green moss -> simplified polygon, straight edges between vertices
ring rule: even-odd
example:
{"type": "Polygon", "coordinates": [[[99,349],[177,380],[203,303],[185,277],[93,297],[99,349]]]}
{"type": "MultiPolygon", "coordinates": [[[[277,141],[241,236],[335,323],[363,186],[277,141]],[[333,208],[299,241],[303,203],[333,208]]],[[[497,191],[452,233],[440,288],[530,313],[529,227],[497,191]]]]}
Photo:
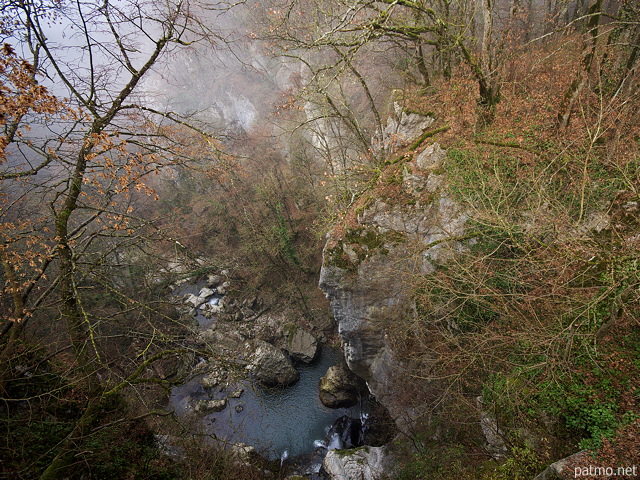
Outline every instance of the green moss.
{"type": "Polygon", "coordinates": [[[434,118],[435,119],[436,117],[434,112],[430,111],[424,112],[409,108],[404,108],[403,111],[407,114],[414,114],[426,117],[434,118]]]}
{"type": "Polygon", "coordinates": [[[337,455],[341,458],[345,458],[344,457],[353,455],[360,452],[369,453],[369,446],[360,446],[360,447],[348,449],[336,449],[334,450],[336,454],[337,455]]]}
{"type": "Polygon", "coordinates": [[[360,227],[352,229],[347,229],[343,238],[336,247],[330,249],[325,252],[325,260],[329,266],[333,266],[351,271],[355,271],[360,263],[372,255],[377,254],[388,255],[389,251],[388,246],[396,245],[403,242],[405,238],[404,234],[395,231],[391,231],[382,233],[370,228],[360,227]],[[355,259],[351,258],[345,250],[346,244],[355,254],[355,259]]]}
{"type": "Polygon", "coordinates": [[[431,130],[425,131],[409,148],[409,150],[413,151],[417,149],[426,139],[431,137],[439,133],[447,131],[450,127],[447,125],[431,130]]]}

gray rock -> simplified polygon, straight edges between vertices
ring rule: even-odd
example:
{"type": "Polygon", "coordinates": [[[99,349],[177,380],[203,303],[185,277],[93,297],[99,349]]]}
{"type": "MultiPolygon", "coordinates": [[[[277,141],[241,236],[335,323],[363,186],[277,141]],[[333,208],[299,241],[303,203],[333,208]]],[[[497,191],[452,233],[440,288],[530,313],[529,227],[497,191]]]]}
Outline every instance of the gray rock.
{"type": "Polygon", "coordinates": [[[243,405],[236,405],[235,407],[235,411],[238,413],[242,412],[244,408],[243,405]]]}
{"type": "Polygon", "coordinates": [[[251,355],[251,369],[256,379],[266,385],[271,386],[279,385],[286,386],[295,383],[299,378],[299,373],[293,366],[291,361],[281,350],[266,342],[262,341],[256,341],[255,349],[251,355]]]}
{"type": "Polygon", "coordinates": [[[374,139],[376,150],[391,150],[404,143],[411,141],[419,136],[434,122],[433,118],[414,113],[406,113],[403,109],[397,102],[394,102],[394,115],[388,118],[385,128],[381,131],[378,131],[374,139]]]}
{"type": "Polygon", "coordinates": [[[330,450],[324,459],[323,466],[332,480],[378,480],[383,478],[385,459],[385,447],[369,447],[365,446],[350,450],[330,450]]]}
{"type": "Polygon", "coordinates": [[[302,328],[297,327],[291,329],[287,341],[287,346],[286,348],[290,356],[294,360],[301,361],[307,363],[313,361],[318,352],[318,340],[310,333],[302,328]]]}
{"type": "Polygon", "coordinates": [[[196,402],[195,409],[196,412],[200,413],[219,412],[225,409],[227,405],[227,398],[219,400],[200,400],[196,402]]]}
{"type": "Polygon", "coordinates": [[[508,450],[503,437],[503,432],[499,429],[497,421],[495,417],[489,414],[484,407],[482,397],[477,397],[476,402],[479,412],[481,429],[486,440],[485,448],[492,455],[494,459],[499,460],[504,459],[508,450]]]}
{"type": "Polygon", "coordinates": [[[446,157],[446,151],[442,149],[437,142],[430,145],[426,148],[417,156],[416,161],[416,166],[423,170],[435,168],[441,165],[443,161],[446,157]]]}
{"type": "MultiPolygon", "coordinates": [[[[555,462],[548,467],[541,473],[534,478],[534,480],[555,480],[563,478],[561,475],[567,465],[573,462],[582,460],[582,457],[588,453],[586,451],[582,451],[562,459],[555,462]]],[[[573,477],[574,472],[569,472],[571,477],[573,477]]]]}
{"type": "Polygon", "coordinates": [[[324,376],[320,379],[319,386],[319,396],[322,403],[329,408],[345,408],[353,406],[357,404],[359,400],[361,392],[366,387],[361,380],[348,369],[346,365],[340,364],[329,368],[324,376]]]}

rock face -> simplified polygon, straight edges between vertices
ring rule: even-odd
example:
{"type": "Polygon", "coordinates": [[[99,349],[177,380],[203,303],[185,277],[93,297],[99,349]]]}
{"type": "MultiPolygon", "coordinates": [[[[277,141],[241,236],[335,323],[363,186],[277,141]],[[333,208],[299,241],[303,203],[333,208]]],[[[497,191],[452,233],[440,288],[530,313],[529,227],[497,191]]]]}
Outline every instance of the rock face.
{"type": "Polygon", "coordinates": [[[361,396],[361,392],[366,389],[366,385],[343,364],[330,367],[321,379],[319,385],[319,396],[322,403],[329,408],[347,408],[357,404],[361,396]]]}
{"type": "Polygon", "coordinates": [[[496,418],[486,411],[482,397],[477,397],[476,400],[480,417],[480,426],[486,441],[485,449],[490,453],[494,459],[499,460],[504,459],[508,451],[508,449],[503,438],[504,436],[498,425],[496,418]]]}
{"type": "Polygon", "coordinates": [[[251,355],[251,362],[250,369],[253,373],[256,379],[268,386],[286,386],[295,383],[299,378],[299,373],[294,367],[291,361],[280,349],[266,342],[261,341],[257,341],[253,352],[251,355]]]}
{"type": "Polygon", "coordinates": [[[391,180],[380,179],[379,184],[396,188],[396,195],[384,195],[374,190],[362,196],[353,206],[344,223],[337,226],[329,233],[323,254],[323,262],[319,285],[329,300],[343,342],[346,361],[351,370],[366,381],[371,391],[395,418],[400,412],[394,411],[393,396],[387,387],[392,383],[394,366],[400,361],[394,357],[384,330],[380,325],[389,324],[393,319],[415,314],[411,294],[411,285],[405,281],[417,274],[422,275],[434,271],[436,265],[448,260],[457,251],[467,247],[463,236],[468,215],[440,190],[445,177],[440,173],[446,154],[437,144],[433,144],[411,160],[398,162],[392,166],[395,170],[386,173],[391,180]]]}
{"type": "Polygon", "coordinates": [[[306,363],[313,361],[318,352],[318,341],[313,335],[304,329],[299,327],[297,328],[292,328],[287,339],[287,350],[290,356],[294,360],[306,363]]]}
{"type": "Polygon", "coordinates": [[[380,132],[379,130],[374,139],[374,144],[378,149],[391,150],[404,143],[411,141],[417,137],[434,122],[434,118],[414,113],[407,112],[396,102],[394,102],[394,110],[393,115],[388,118],[385,128],[380,132]]]}
{"type": "Polygon", "coordinates": [[[330,450],[324,459],[323,466],[332,480],[377,480],[381,479],[384,471],[384,451],[385,447],[368,447],[366,446],[351,450],[330,450]]]}

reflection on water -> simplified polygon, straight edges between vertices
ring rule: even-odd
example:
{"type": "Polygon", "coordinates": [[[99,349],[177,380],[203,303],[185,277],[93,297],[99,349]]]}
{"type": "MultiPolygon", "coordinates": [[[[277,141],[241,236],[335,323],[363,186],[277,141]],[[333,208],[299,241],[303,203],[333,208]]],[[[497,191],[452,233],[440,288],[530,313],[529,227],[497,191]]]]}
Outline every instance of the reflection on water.
{"type": "Polygon", "coordinates": [[[339,418],[345,415],[358,419],[368,406],[360,405],[347,409],[329,409],[320,402],[318,395],[318,382],[329,367],[339,362],[340,352],[325,347],[313,364],[301,364],[296,366],[300,372],[300,380],[292,386],[284,388],[264,388],[247,380],[231,386],[222,392],[217,386],[207,392],[197,381],[203,376],[195,378],[189,382],[172,390],[171,401],[178,414],[193,411],[193,402],[203,399],[222,399],[241,388],[245,390],[240,398],[228,398],[227,407],[222,411],[200,416],[207,432],[216,436],[220,441],[232,443],[243,443],[255,446],[260,453],[271,459],[280,459],[285,454],[292,457],[313,452],[317,446],[326,436],[331,425],[339,418]]]}

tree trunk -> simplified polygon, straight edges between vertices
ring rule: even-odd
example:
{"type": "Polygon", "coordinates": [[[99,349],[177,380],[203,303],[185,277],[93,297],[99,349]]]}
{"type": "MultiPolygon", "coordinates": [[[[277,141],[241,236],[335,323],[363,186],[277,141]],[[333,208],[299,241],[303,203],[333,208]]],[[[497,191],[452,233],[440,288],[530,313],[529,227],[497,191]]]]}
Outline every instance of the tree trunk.
{"type": "Polygon", "coordinates": [[[596,0],[594,4],[589,8],[588,31],[589,36],[585,39],[581,64],[575,77],[565,94],[558,114],[558,124],[560,129],[566,129],[569,125],[573,109],[577,100],[588,81],[595,55],[598,37],[598,29],[602,7],[602,0],[596,0]]]}

